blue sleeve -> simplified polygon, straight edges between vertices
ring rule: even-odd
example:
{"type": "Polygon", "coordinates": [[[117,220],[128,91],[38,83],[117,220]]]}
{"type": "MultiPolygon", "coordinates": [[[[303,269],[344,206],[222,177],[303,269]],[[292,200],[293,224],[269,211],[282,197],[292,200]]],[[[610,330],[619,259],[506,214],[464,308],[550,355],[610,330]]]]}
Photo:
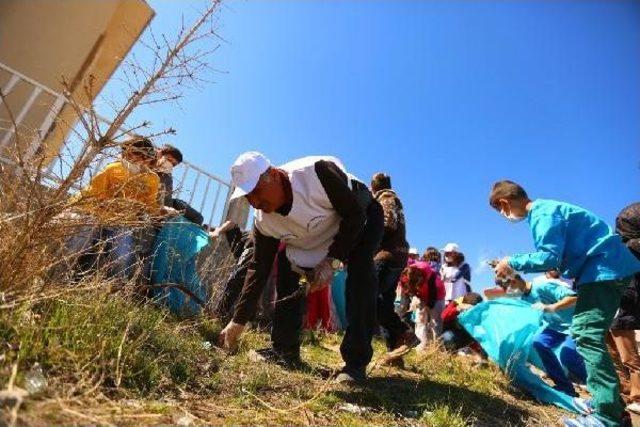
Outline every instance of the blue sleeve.
{"type": "Polygon", "coordinates": [[[566,224],[563,218],[558,215],[552,214],[545,214],[532,217],[531,226],[536,252],[525,254],[511,255],[509,263],[514,270],[526,273],[543,272],[559,267],[561,262],[564,249],[566,234],[566,224]]]}
{"type": "Polygon", "coordinates": [[[556,301],[560,301],[567,297],[576,296],[576,293],[572,290],[568,288],[558,284],[554,284],[548,283],[543,288],[546,293],[556,301]]]}
{"type": "Polygon", "coordinates": [[[465,263],[461,266],[460,270],[463,278],[468,281],[471,281],[471,270],[469,264],[465,263]]]}

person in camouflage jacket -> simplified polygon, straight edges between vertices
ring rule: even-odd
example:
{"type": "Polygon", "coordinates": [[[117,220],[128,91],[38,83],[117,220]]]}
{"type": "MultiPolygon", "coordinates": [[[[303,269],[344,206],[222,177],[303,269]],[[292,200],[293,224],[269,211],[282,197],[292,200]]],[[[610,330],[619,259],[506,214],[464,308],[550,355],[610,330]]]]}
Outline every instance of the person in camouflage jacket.
{"type": "Polygon", "coordinates": [[[403,206],[397,194],[392,190],[390,177],[383,173],[378,173],[373,176],[371,183],[372,194],[384,209],[384,235],[378,251],[374,259],[378,278],[378,302],[377,307],[379,324],[386,330],[386,343],[389,351],[404,345],[415,345],[416,337],[407,325],[403,322],[395,311],[395,305],[396,291],[400,275],[407,263],[408,255],[408,244],[406,240],[406,227],[403,206]]]}

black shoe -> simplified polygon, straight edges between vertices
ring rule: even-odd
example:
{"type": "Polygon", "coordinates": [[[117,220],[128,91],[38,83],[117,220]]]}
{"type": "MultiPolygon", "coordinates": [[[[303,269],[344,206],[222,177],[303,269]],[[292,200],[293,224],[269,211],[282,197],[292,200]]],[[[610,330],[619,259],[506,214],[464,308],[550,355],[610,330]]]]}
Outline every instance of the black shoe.
{"type": "Polygon", "coordinates": [[[256,362],[273,363],[287,369],[295,370],[304,368],[305,366],[298,354],[286,354],[278,351],[272,348],[265,348],[250,352],[249,356],[251,360],[256,362]]]}
{"type": "Polygon", "coordinates": [[[366,372],[365,368],[354,368],[344,367],[336,377],[335,382],[338,383],[348,385],[363,384],[366,380],[366,372]]]}

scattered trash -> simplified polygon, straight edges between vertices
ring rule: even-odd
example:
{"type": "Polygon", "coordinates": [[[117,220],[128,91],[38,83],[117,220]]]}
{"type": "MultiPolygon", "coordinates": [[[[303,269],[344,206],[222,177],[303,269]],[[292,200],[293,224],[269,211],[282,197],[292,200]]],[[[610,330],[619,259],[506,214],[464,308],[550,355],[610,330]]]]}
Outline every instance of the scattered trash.
{"type": "Polygon", "coordinates": [[[202,344],[203,349],[206,350],[210,350],[212,347],[212,343],[208,341],[203,341],[202,344]]]}
{"type": "Polygon", "coordinates": [[[255,350],[250,350],[247,354],[248,360],[254,363],[264,363],[266,360],[266,358],[255,350]]]}
{"type": "Polygon", "coordinates": [[[464,357],[473,355],[473,351],[468,347],[465,347],[461,349],[457,352],[458,357],[459,356],[464,357]]]}
{"type": "Polygon", "coordinates": [[[125,400],[119,401],[120,405],[125,407],[139,409],[143,409],[144,407],[140,400],[132,399],[127,399],[125,400]]]}
{"type": "Polygon", "coordinates": [[[369,412],[370,408],[364,407],[350,403],[343,403],[339,405],[338,405],[337,409],[345,411],[354,414],[363,414],[369,412]]]}
{"type": "Polygon", "coordinates": [[[473,366],[483,369],[488,367],[489,365],[489,361],[480,357],[478,358],[476,358],[472,363],[473,366]]]}
{"type": "Polygon", "coordinates": [[[176,426],[184,427],[188,427],[194,424],[195,417],[192,414],[185,412],[182,416],[174,417],[174,422],[176,426]]]}
{"type": "Polygon", "coordinates": [[[404,413],[404,417],[414,419],[419,417],[420,415],[418,411],[414,410],[409,410],[404,413]]]}
{"type": "Polygon", "coordinates": [[[29,394],[33,395],[41,392],[46,389],[48,383],[46,377],[40,364],[36,362],[26,374],[24,378],[24,387],[29,394]]]}

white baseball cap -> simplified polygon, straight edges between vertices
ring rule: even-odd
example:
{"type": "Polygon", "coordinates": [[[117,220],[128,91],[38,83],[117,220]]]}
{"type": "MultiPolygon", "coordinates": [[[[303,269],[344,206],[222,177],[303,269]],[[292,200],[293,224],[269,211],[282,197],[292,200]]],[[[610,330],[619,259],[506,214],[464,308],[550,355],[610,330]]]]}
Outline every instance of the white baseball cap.
{"type": "Polygon", "coordinates": [[[411,255],[418,255],[418,251],[417,248],[413,248],[413,247],[409,249],[408,253],[411,255]]]}
{"type": "Polygon", "coordinates": [[[231,168],[232,184],[236,187],[233,196],[238,197],[246,195],[255,189],[262,174],[268,170],[271,166],[270,161],[262,154],[258,152],[252,151],[241,154],[234,163],[231,168]]]}
{"type": "Polygon", "coordinates": [[[452,252],[461,253],[461,251],[459,245],[455,243],[449,243],[447,244],[446,244],[443,250],[443,252],[447,253],[448,252],[452,252]]]}

